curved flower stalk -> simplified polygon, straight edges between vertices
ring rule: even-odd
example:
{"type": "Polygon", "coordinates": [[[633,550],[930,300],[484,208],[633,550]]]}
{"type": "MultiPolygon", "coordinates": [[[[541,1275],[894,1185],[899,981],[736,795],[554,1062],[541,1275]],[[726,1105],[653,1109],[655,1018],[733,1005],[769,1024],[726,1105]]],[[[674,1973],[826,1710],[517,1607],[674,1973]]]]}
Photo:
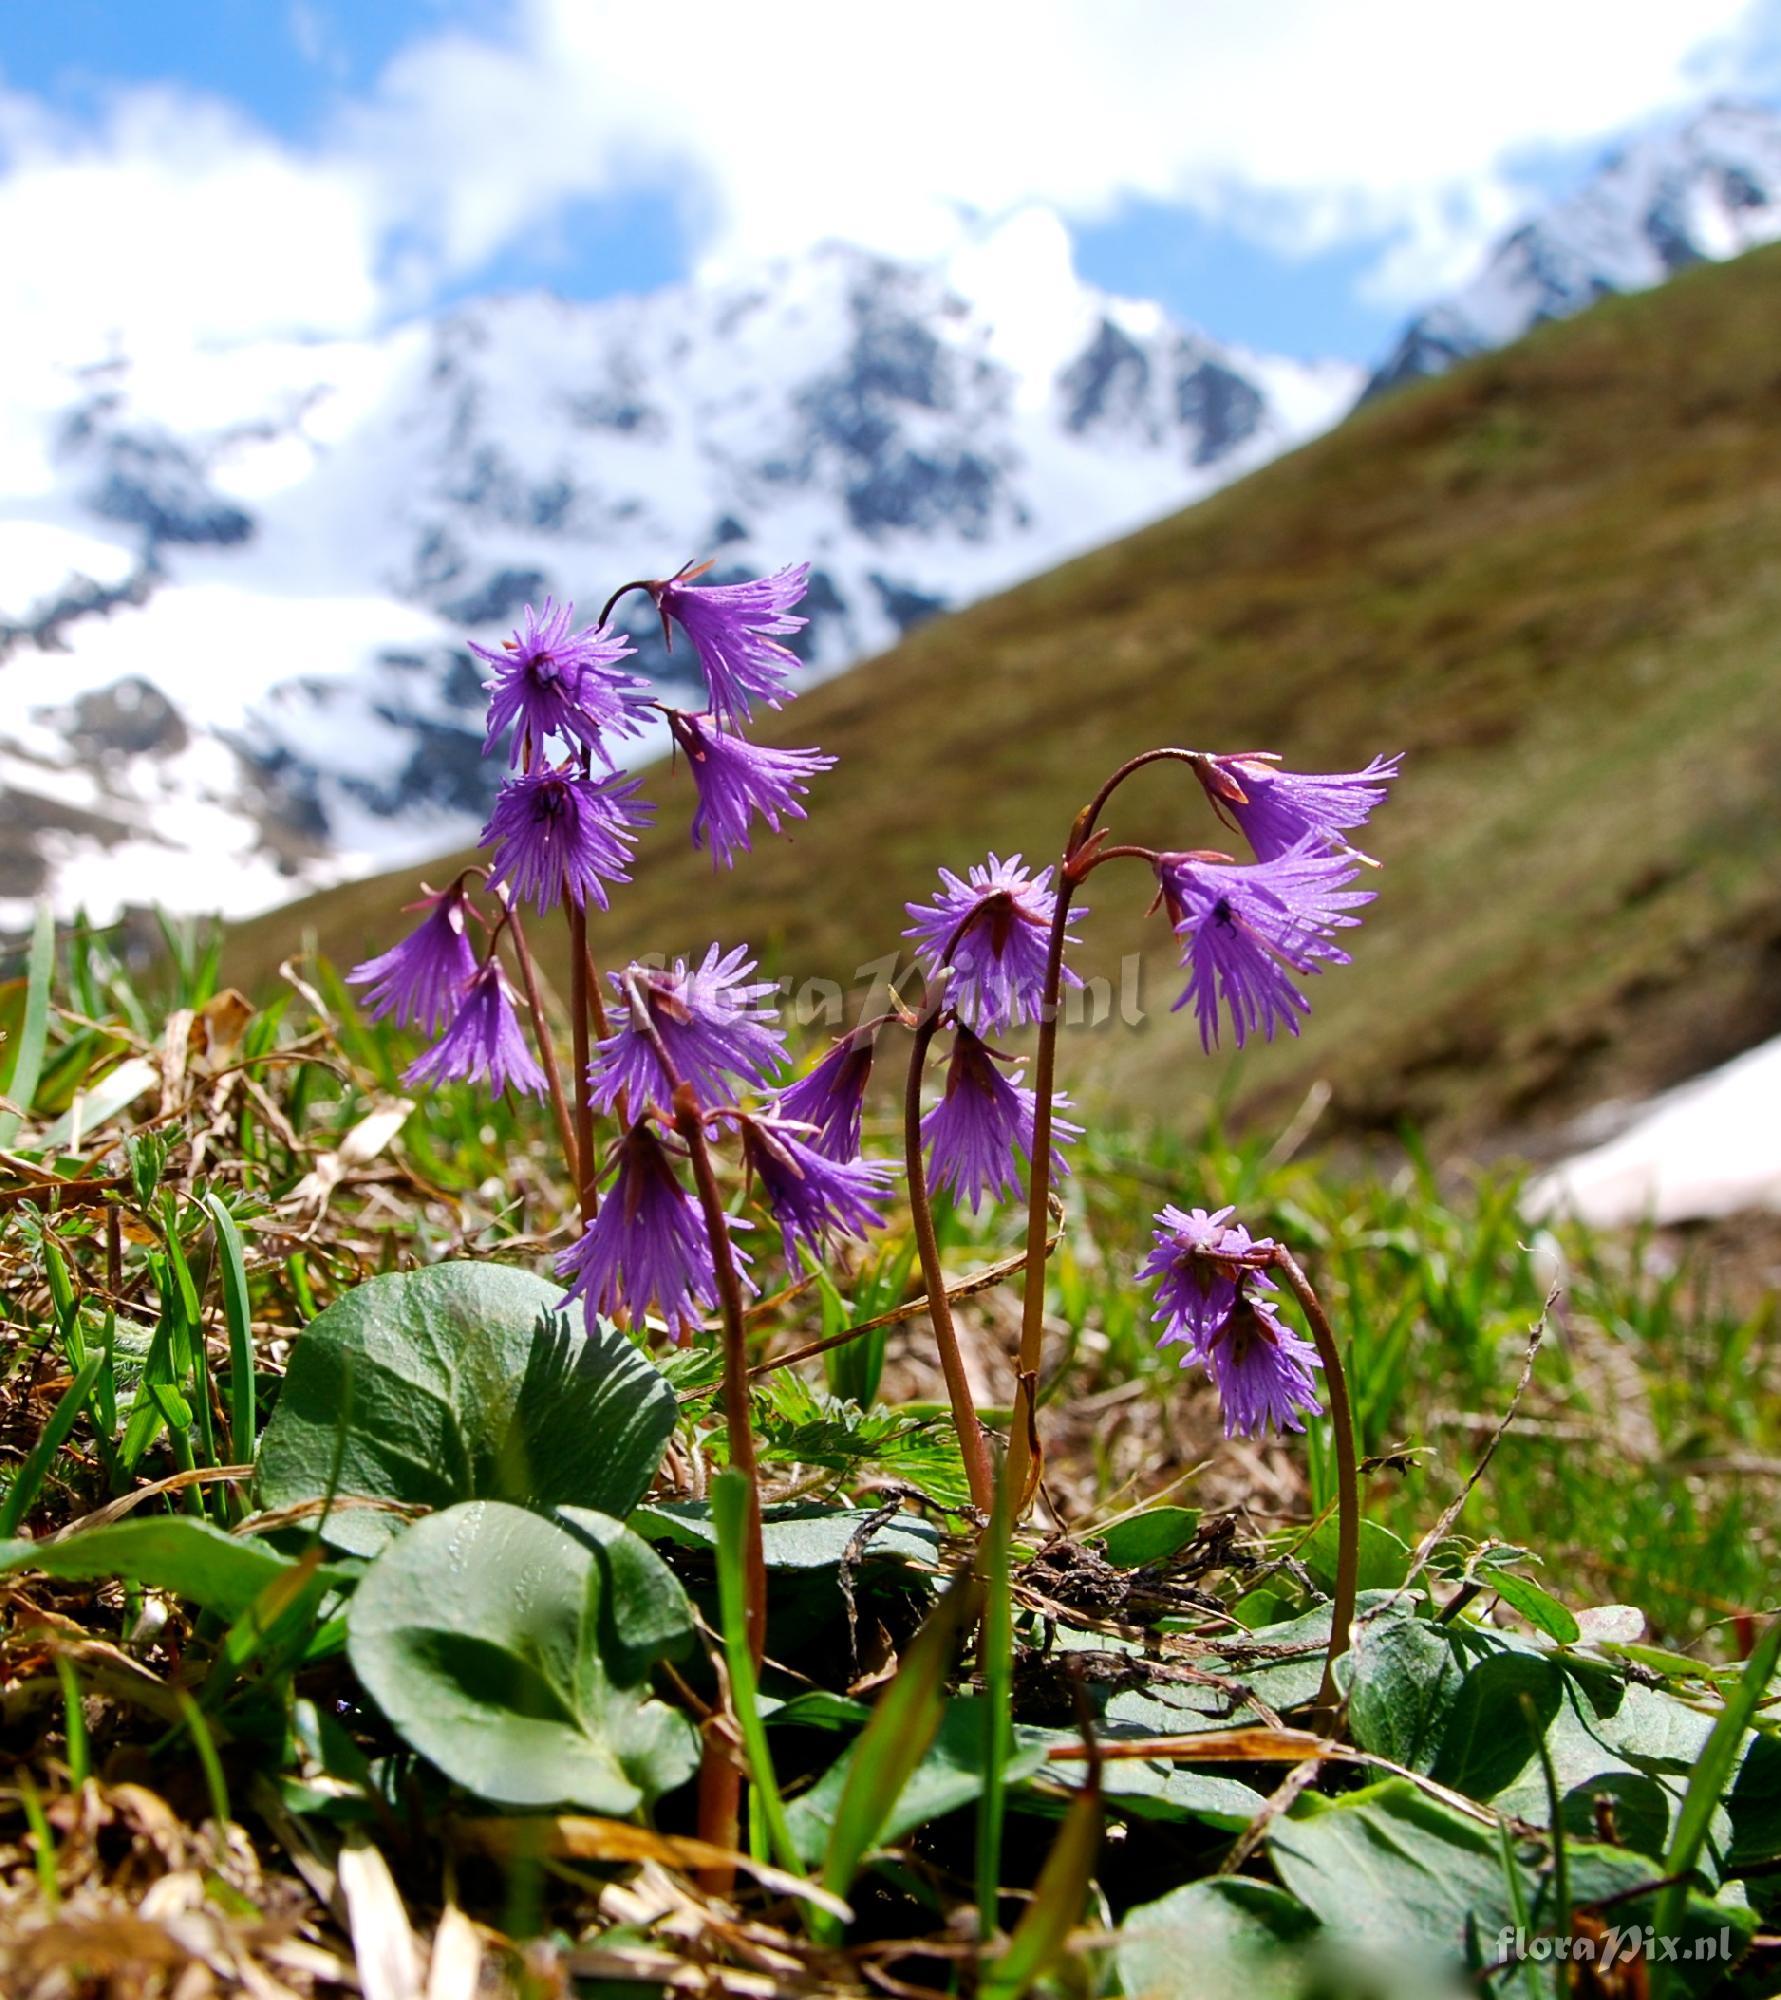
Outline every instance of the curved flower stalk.
{"type": "MultiPolygon", "coordinates": [[[[1074,893],[1096,868],[1119,859],[1140,860],[1153,871],[1162,904],[1181,941],[1189,982],[1182,1004],[1194,1004],[1208,1048],[1215,1042],[1221,1009],[1229,1015],[1238,1044],[1253,1032],[1269,1038],[1281,1024],[1293,1029],[1308,1003],[1294,980],[1348,959],[1333,934],[1360,921],[1352,914],[1371,894],[1348,889],[1359,858],[1340,837],[1366,819],[1397,772],[1399,758],[1376,759],[1363,772],[1323,777],[1278,772],[1268,752],[1227,757],[1166,745],[1131,758],[1111,774],[1072,823],[1059,870],[1037,1013],[1038,1037],[1033,1069],[1034,1123],[1029,1179],[1026,1273],[1009,1464],[1010,1485],[1023,1513],[1038,1480],[1034,1417],[1042,1351],[1046,1225],[1050,1192],[1056,1047],[1074,893]],[[1098,822],[1119,788],[1140,770],[1165,762],[1186,764],[1218,807],[1248,810],[1268,779],[1275,816],[1253,814],[1255,863],[1243,868],[1226,855],[1201,851],[1166,852],[1112,844],[1098,822]],[[1278,850],[1289,812],[1296,812],[1291,845],[1278,850]]],[[[1332,1419],[1340,1429],[1347,1412],[1332,1399],[1332,1419]]]]}

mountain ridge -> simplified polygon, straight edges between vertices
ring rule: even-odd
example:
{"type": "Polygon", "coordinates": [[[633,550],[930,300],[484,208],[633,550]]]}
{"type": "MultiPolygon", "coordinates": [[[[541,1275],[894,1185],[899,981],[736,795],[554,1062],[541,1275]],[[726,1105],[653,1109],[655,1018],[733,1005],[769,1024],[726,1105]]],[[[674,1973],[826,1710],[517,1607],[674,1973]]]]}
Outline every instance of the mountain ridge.
{"type": "MultiPolygon", "coordinates": [[[[1781,559],[1781,470],[1771,446],[1781,402],[1771,331],[1781,307],[1781,249],[1768,249],[1537,331],[1517,345],[1362,408],[1350,421],[1170,519],[910,634],[889,657],[811,689],[764,733],[840,756],[810,790],[808,821],[719,876],[686,843],[692,803],[685,771],[646,773],[661,816],[599,932],[602,957],[751,940],[792,983],[830,979],[860,1004],[855,972],[902,945],[902,905],[991,849],[1046,861],[1106,771],[1158,740],[1280,752],[1297,769],[1353,769],[1377,751],[1407,751],[1404,772],[1365,843],[1385,863],[1348,965],[1316,978],[1303,1039],[1191,1063],[1168,1013],[1182,981],[1143,882],[1096,874],[1079,970],[1103,981],[1115,1019],[1067,1034],[1063,1081],[1080,1096],[1191,1122],[1222,1097],[1241,1115],[1281,1117],[1327,1084],[1330,1121],[1359,1133],[1412,1123],[1467,1138],[1546,1132],[1607,1097],[1639,1097],[1781,1031],[1781,559]],[[1116,1017],[1129,998],[1146,1022],[1130,1031],[1116,1017]]],[[[227,965],[241,982],[263,980],[304,934],[343,965],[393,940],[415,877],[402,874],[339,889],[234,931],[227,965]]],[[[1120,793],[1113,837],[1175,848],[1221,843],[1192,781],[1147,771],[1120,793]]],[[[554,926],[534,930],[552,972],[554,926]]]]}
{"type": "Polygon", "coordinates": [[[1410,380],[1425,378],[1520,337],[1534,326],[1587,309],[1605,297],[1646,289],[1699,262],[1718,261],[1781,238],[1781,116],[1763,104],[1725,99],[1613,150],[1577,191],[1550,204],[1500,237],[1475,275],[1455,293],[1426,307],[1409,321],[1366,385],[1368,399],[1410,380]]]}
{"type": "MultiPolygon", "coordinates": [[[[0,739],[0,783],[16,798],[53,790],[64,812],[117,821],[110,844],[69,830],[48,874],[65,903],[84,897],[102,914],[134,894],[240,910],[302,884],[427,851],[475,829],[493,786],[480,754],[480,677],[464,641],[497,641],[525,603],[550,593],[592,606],[622,577],[715,554],[720,578],[771,567],[789,545],[814,562],[799,649],[817,672],[833,672],[917,623],[1194,497],[1334,418],[1358,385],[1358,371],[1255,357],[1076,278],[1060,226],[1019,218],[944,266],[903,265],[837,244],[734,280],[588,305],[532,293],[478,301],[367,342],[287,343],[86,371],[72,405],[42,411],[36,491],[0,507],[0,648],[15,688],[33,647],[57,647],[53,701],[16,691],[0,739]],[[104,735],[120,703],[165,725],[104,735]],[[210,857],[234,848],[238,879],[220,882],[210,857]]],[[[685,669],[639,616],[639,661],[674,689],[685,669]]],[[[0,897],[32,889],[29,852],[0,856],[0,897]]]]}

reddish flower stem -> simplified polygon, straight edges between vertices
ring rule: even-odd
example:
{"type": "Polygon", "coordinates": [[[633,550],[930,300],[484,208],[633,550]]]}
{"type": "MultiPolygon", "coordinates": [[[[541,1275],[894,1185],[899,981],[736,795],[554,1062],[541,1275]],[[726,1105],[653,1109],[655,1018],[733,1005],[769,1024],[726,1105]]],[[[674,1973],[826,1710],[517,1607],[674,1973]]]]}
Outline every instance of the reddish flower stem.
{"type": "Polygon", "coordinates": [[[1343,1366],[1330,1322],[1312,1286],[1290,1251],[1280,1244],[1267,1251],[1267,1265],[1284,1277],[1304,1312],[1324,1369],[1337,1464],[1338,1490],[1338,1558],[1332,1606],[1332,1629],[1316,1710],[1328,1722],[1340,1704],[1334,1677],[1335,1662],[1348,1648],[1357,1595],[1361,1499],[1353,1421],[1343,1366]]]}
{"type": "Polygon", "coordinates": [[[571,1012],[575,1090],[574,1114],[579,1172],[577,1178],[580,1217],[584,1231],[598,1213],[597,1170],[593,1133],[593,1116],[589,1093],[590,1043],[589,1039],[590,987],[585,906],[568,903],[571,959],[571,1012]]]}
{"type": "MultiPolygon", "coordinates": [[[[765,1652],[767,1597],[757,1459],[753,1434],[743,1295],[703,1120],[691,1087],[682,1081],[636,980],[627,980],[628,1013],[635,1028],[647,1038],[671,1090],[673,1125],[689,1151],[695,1185],[711,1248],[723,1328],[723,1383],[731,1465],[746,1476],[748,1501],[745,1523],[746,1632],[751,1656],[758,1668],[765,1652]]],[[[735,1761],[717,1730],[707,1728],[698,1783],[698,1829],[701,1839],[732,1850],[738,1846],[741,1776],[735,1761]]],[[[715,1893],[727,1893],[733,1871],[720,1868],[702,1872],[701,1880],[715,1893]]]]}
{"type": "Polygon", "coordinates": [[[584,1156],[578,1143],[577,1129],[571,1118],[554,1045],[543,1006],[537,974],[517,907],[509,904],[496,928],[505,927],[511,934],[530,1016],[557,1122],[566,1172],[580,1186],[584,1156]]]}
{"type": "Polygon", "coordinates": [[[1110,775],[1072,825],[1061,863],[1042,994],[1034,1066],[1035,1113],[1029,1177],[1029,1201],[1022,1325],[1009,1447],[1008,1476],[1017,1521],[1030,1505],[1041,1468],[1035,1451],[1037,1382],[1042,1356],[1048,1202],[1050,1197],[1052,1110],[1066,930],[1075,885],[1096,863],[1091,841],[1100,815],[1119,786],[1139,770],[1159,761],[1180,761],[1197,766],[1205,761],[1204,754],[1176,747],[1157,747],[1129,760],[1110,775]]]}
{"type": "MultiPolygon", "coordinates": [[[[728,1431],[730,1464],[746,1476],[748,1496],[745,1530],[746,1634],[751,1657],[758,1671],[765,1649],[767,1588],[755,1442],[753,1436],[742,1291],[731,1251],[728,1227],[701,1115],[688,1084],[675,1085],[673,1104],[675,1127],[689,1149],[700,1204],[712,1245],[724,1332],[724,1402],[728,1431]]],[[[698,1783],[699,1836],[718,1846],[735,1849],[740,1841],[741,1774],[727,1744],[713,1729],[706,1733],[698,1783]]],[[[707,1886],[726,1893],[730,1881],[707,1879],[707,1886]]]]}
{"type": "Polygon", "coordinates": [[[905,1093],[904,1137],[909,1201],[929,1311],[958,1441],[975,1509],[987,1516],[994,1504],[995,1482],[987,1442],[978,1419],[952,1315],[938,1248],[926,1180],[921,1128],[921,1087],[926,1055],[939,1023],[939,988],[932,995],[914,1029],[905,1093]]]}

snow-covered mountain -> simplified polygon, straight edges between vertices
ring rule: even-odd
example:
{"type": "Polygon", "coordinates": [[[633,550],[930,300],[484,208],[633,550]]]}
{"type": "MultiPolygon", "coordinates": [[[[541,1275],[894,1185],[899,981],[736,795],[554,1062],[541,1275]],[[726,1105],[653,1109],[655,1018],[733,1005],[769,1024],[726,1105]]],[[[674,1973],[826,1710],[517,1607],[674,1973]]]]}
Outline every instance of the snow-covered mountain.
{"type": "Polygon", "coordinates": [[[1649,288],[1695,262],[1724,259],[1781,237],[1781,115],[1761,105],[1716,102],[1681,124],[1642,139],[1611,155],[1583,188],[1504,236],[1468,285],[1414,317],[1368,383],[1369,396],[1415,377],[1440,374],[1462,359],[1507,344],[1543,321],[1571,316],[1608,295],[1649,288]]]}
{"type": "MultiPolygon", "coordinates": [[[[363,343],[266,343],[201,354],[133,354],[44,383],[28,402],[14,380],[0,427],[0,921],[42,890],[103,917],[129,901],[243,911],[315,882],[438,851],[476,828],[497,772],[479,756],[483,698],[466,639],[498,640],[526,600],[570,596],[589,617],[615,583],[713,555],[719,578],[811,558],[805,658],[826,673],[885,645],[918,619],[989,592],[1190,500],[1333,421],[1354,399],[1359,370],[1270,359],[1226,348],[1147,303],[1109,298],[1075,278],[1061,228],[1028,215],[938,268],[894,264],[839,245],[735,279],[591,305],[532,295],[483,300],[363,343]]],[[[638,622],[644,664],[671,680],[682,668],[638,622]]]]}

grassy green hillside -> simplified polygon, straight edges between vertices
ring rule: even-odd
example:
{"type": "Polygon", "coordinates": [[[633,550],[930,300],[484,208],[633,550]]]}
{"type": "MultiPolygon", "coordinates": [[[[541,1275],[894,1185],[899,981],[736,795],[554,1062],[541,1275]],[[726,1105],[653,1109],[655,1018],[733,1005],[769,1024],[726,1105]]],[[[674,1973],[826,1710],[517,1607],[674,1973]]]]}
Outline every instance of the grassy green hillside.
{"type": "MultiPolygon", "coordinates": [[[[904,900],[991,847],[1050,858],[1078,805],[1112,764],[1157,741],[1278,750],[1297,768],[1344,768],[1383,748],[1409,752],[1398,795],[1367,843],[1388,864],[1353,967],[1322,979],[1304,1040],[1249,1056],[1232,1082],[1243,1105],[1279,1113],[1322,1078],[1351,1129],[1414,1119],[1455,1135],[1528,1130],[1604,1095],[1658,1086],[1781,1027],[1781,253],[1767,251],[1600,309],[1455,374],[1366,408],[1340,430],[1195,508],[913,636],[893,653],[813,692],[779,720],[779,741],[821,744],[843,760],[814,793],[810,823],[718,879],[683,838],[691,791],[684,773],[658,774],[663,821],[605,929],[602,956],[744,938],[769,946],[779,971],[841,978],[897,944],[904,900]]],[[[1226,1076],[1166,1012],[1178,988],[1167,931],[1142,917],[1145,882],[1110,868],[1094,880],[1082,970],[1116,974],[1121,955],[1144,948],[1142,1030],[1079,1030],[1065,1047],[1063,1075],[1080,1096],[1102,1092],[1160,1120],[1189,1115],[1226,1076]]],[[[390,940],[415,877],[407,873],[329,893],[241,929],[230,947],[238,980],[264,979],[306,930],[342,960],[390,940]]],[[[1195,785],[1165,768],[1130,785],[1110,818],[1117,838],[1219,844],[1195,785]]]]}

